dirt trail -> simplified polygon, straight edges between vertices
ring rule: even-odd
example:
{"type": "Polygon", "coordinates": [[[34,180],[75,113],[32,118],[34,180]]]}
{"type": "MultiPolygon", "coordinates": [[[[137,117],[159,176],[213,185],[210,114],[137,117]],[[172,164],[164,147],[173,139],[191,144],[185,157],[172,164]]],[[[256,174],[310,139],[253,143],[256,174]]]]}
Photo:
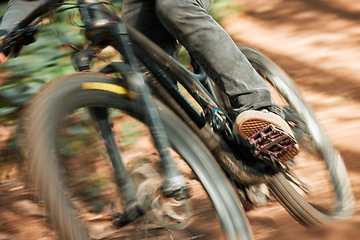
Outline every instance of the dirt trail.
{"type": "MultiPolygon", "coordinates": [[[[358,74],[360,67],[360,2],[355,0],[334,0],[330,1],[320,0],[238,0],[237,4],[243,7],[243,12],[235,16],[226,18],[223,23],[230,35],[239,43],[248,44],[259,49],[286,70],[289,75],[293,78],[302,91],[304,96],[310,103],[316,111],[317,115],[329,134],[331,140],[341,152],[346,162],[357,198],[360,199],[360,149],[357,145],[360,141],[360,78],[358,74]]],[[[248,213],[249,218],[254,231],[255,239],[336,239],[349,240],[358,239],[360,222],[360,203],[357,204],[356,214],[350,221],[312,229],[306,229],[301,226],[278,204],[274,203],[257,209],[248,213]]],[[[54,234],[48,227],[41,209],[28,200],[28,193],[15,184],[11,186],[0,186],[0,239],[38,239],[55,239],[54,234]],[[15,204],[11,205],[2,204],[6,202],[15,204]]],[[[16,179],[15,172],[11,171],[7,174],[9,179],[16,179]]],[[[0,139],[7,136],[2,134],[0,139]]]]}
{"type": "MultiPolygon", "coordinates": [[[[318,118],[324,126],[331,140],[341,152],[347,165],[357,198],[360,198],[360,161],[360,150],[357,145],[360,141],[360,78],[358,74],[360,67],[360,2],[353,0],[336,0],[332,1],[318,0],[276,0],[272,1],[256,0],[238,0],[237,4],[243,7],[243,12],[239,15],[227,18],[223,23],[226,29],[236,42],[250,45],[260,50],[277,63],[291,76],[302,91],[304,96],[315,110],[318,118]]],[[[276,204],[248,213],[256,239],[357,239],[360,232],[358,227],[360,223],[359,204],[358,202],[356,216],[345,223],[339,223],[317,229],[308,230],[298,224],[284,211],[276,204]]]]}

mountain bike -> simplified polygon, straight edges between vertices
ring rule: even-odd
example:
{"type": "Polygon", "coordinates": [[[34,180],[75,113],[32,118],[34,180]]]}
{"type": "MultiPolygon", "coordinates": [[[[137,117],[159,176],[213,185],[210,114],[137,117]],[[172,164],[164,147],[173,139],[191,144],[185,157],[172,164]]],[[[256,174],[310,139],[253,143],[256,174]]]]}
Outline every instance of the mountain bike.
{"type": "Polygon", "coordinates": [[[301,153],[295,158],[287,162],[280,162],[272,155],[260,151],[232,131],[232,109],[226,96],[216,88],[197,63],[193,62],[193,72],[187,69],[139,32],[124,23],[111,9],[107,3],[93,0],[80,0],[77,4],[65,5],[62,1],[52,0],[45,3],[17,25],[15,29],[5,37],[3,47],[16,55],[22,44],[33,35],[42,18],[70,8],[78,8],[84,24],[84,33],[90,43],[73,57],[74,66],[80,73],[64,76],[46,85],[32,100],[26,113],[24,122],[26,151],[31,179],[38,196],[48,210],[52,224],[62,239],[137,239],[142,238],[161,239],[165,238],[190,239],[198,238],[231,239],[253,239],[251,230],[242,205],[255,202],[251,192],[266,184],[271,193],[297,221],[306,226],[311,226],[350,217],[354,210],[355,202],[348,175],[341,156],[332,146],[310,108],[305,102],[293,82],[277,65],[255,49],[247,46],[238,46],[252,65],[270,86],[275,102],[281,106],[301,148],[301,153]],[[109,63],[98,72],[92,71],[92,62],[98,57],[98,53],[110,44],[122,57],[122,61],[109,63]],[[302,178],[304,171],[312,170],[321,175],[321,183],[302,178]],[[324,195],[322,191],[327,191],[326,198],[320,199],[317,194],[324,195]]]}

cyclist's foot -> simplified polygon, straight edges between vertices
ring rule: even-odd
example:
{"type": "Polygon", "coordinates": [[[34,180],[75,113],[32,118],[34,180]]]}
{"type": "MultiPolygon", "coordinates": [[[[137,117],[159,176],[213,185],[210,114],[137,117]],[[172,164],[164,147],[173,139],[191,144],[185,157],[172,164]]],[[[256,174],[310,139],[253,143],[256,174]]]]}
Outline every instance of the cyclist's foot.
{"type": "Polygon", "coordinates": [[[241,113],[237,116],[235,123],[238,131],[241,136],[252,143],[258,149],[276,157],[280,161],[284,162],[289,160],[299,153],[299,147],[290,128],[290,127],[284,119],[278,115],[266,110],[261,111],[249,110],[241,113]]]}

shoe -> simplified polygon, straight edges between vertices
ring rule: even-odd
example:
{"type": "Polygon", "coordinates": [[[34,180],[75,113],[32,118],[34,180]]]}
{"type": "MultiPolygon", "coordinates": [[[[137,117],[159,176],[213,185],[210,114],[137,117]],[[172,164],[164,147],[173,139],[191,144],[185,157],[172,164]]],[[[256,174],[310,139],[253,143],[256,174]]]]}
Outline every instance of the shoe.
{"type": "Polygon", "coordinates": [[[290,127],[284,119],[280,116],[274,113],[270,112],[266,110],[259,111],[253,110],[248,110],[241,113],[236,117],[235,124],[237,130],[240,135],[245,139],[251,142],[251,140],[254,136],[260,132],[264,133],[263,132],[275,129],[276,134],[280,132],[284,132],[291,136],[289,139],[293,142],[289,147],[283,147],[276,149],[278,150],[275,156],[280,162],[285,162],[291,159],[299,153],[299,147],[295,140],[294,135],[290,127]]]}

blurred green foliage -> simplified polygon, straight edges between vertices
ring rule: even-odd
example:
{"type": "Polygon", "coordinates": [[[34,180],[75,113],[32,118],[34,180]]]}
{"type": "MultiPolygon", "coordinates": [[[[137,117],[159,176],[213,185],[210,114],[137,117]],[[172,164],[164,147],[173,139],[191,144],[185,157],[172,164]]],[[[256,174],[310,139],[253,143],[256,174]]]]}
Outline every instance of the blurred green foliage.
{"type": "Polygon", "coordinates": [[[62,75],[68,74],[74,72],[70,57],[74,51],[60,40],[56,35],[54,30],[65,35],[67,40],[78,45],[85,43],[84,39],[79,32],[79,28],[74,26],[67,21],[75,11],[67,11],[59,17],[65,20],[55,23],[48,23],[41,26],[36,37],[36,42],[23,48],[19,57],[10,60],[1,67],[2,72],[1,74],[2,78],[0,89],[0,122],[4,124],[10,124],[18,120],[18,110],[25,105],[27,101],[31,96],[39,91],[43,84],[62,75]]]}

